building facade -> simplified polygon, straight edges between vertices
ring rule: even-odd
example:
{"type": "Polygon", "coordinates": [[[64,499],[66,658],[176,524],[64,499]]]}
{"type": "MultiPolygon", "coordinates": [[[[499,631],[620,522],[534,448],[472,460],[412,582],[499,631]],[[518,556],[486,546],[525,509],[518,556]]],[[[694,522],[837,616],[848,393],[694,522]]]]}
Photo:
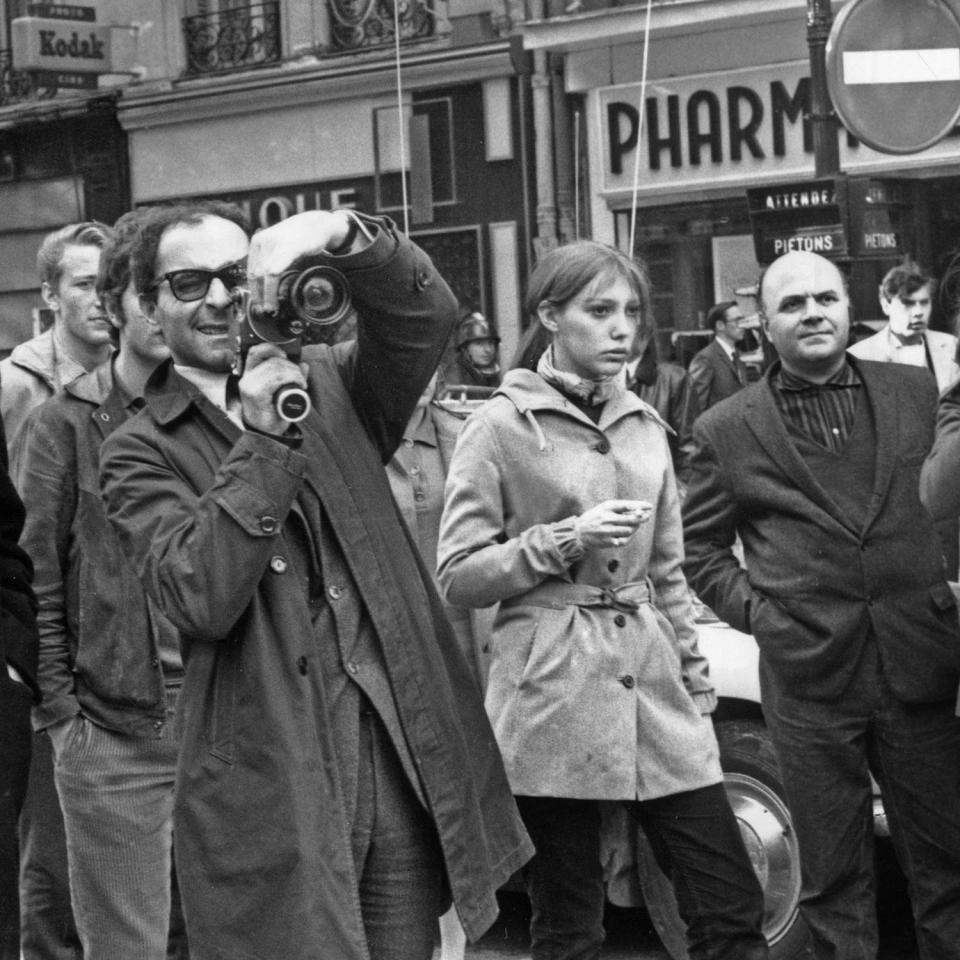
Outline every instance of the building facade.
{"type": "MultiPolygon", "coordinates": [[[[872,151],[838,127],[841,174],[824,184],[815,178],[806,0],[653,0],[647,33],[647,0],[624,5],[610,0],[531,0],[524,29],[524,48],[547,55],[562,73],[569,124],[579,130],[576,186],[582,233],[628,248],[630,241],[649,264],[655,285],[657,319],[664,345],[673,332],[698,329],[709,306],[755,284],[760,265],[789,248],[819,249],[848,270],[857,319],[880,319],[876,288],[885,270],[910,255],[944,280],[934,325],[952,329],[960,302],[956,262],[960,248],[960,137],[952,136],[919,153],[893,156],[872,151]]],[[[742,299],[747,314],[754,312],[754,301],[742,299]]],[[[833,2],[834,17],[845,4],[833,2]]]]}
{"type": "MultiPolygon", "coordinates": [[[[433,256],[465,308],[483,311],[500,330],[505,354],[513,348],[520,327],[519,294],[530,247],[528,83],[516,67],[516,48],[509,38],[522,16],[507,0],[418,0],[396,5],[385,0],[276,0],[262,4],[233,0],[99,0],[93,4],[97,24],[112,24],[112,74],[100,77],[96,91],[59,92],[60,103],[77,104],[84,125],[92,103],[108,100],[116,135],[117,213],[134,205],[202,197],[228,198],[246,207],[256,227],[267,225],[300,210],[344,206],[389,215],[433,256]]],[[[8,338],[24,339],[24,296],[4,306],[0,320],[8,338]]],[[[64,217],[62,209],[48,219],[62,222],[99,213],[85,194],[64,217]]],[[[12,130],[23,130],[28,109],[39,109],[35,102],[10,108],[12,130]]],[[[44,222],[21,239],[25,259],[38,234],[56,224],[44,222]]],[[[29,291],[26,262],[11,287],[29,291]]],[[[57,111],[44,104],[55,128],[57,111]]],[[[31,4],[33,14],[49,12],[31,4]]]]}

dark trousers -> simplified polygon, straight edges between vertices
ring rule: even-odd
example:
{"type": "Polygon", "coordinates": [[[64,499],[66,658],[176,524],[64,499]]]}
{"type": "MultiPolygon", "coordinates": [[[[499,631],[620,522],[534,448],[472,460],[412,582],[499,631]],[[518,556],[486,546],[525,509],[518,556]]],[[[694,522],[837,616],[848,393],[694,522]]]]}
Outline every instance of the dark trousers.
{"type": "Polygon", "coordinates": [[[20,960],[19,911],[19,857],[18,820],[27,787],[31,747],[30,713],[32,702],[32,691],[24,684],[6,677],[6,663],[0,663],[3,674],[0,678],[0,960],[20,960]]]}
{"type": "Polygon", "coordinates": [[[801,909],[813,936],[817,960],[874,960],[878,944],[874,892],[871,770],[880,784],[895,849],[909,885],[920,956],[925,960],[957,960],[960,956],[960,719],[954,715],[954,702],[914,705],[897,702],[885,681],[875,646],[871,644],[853,683],[840,700],[827,702],[803,700],[787,695],[766,679],[763,699],[800,848],[803,879],[801,909]]]}
{"type": "Polygon", "coordinates": [[[21,919],[21,941],[24,960],[79,960],[83,954],[73,916],[70,895],[64,822],[54,780],[54,763],[52,746],[47,735],[43,732],[34,734],[28,790],[20,818],[21,865],[20,872],[21,919]]]}
{"type": "MultiPolygon", "coordinates": [[[[647,836],[659,865],[672,881],[681,915],[687,924],[690,960],[765,960],[768,950],[762,932],[763,896],[721,784],[660,798],[626,804],[647,836]]],[[[531,932],[533,960],[597,960],[603,941],[604,884],[600,858],[600,810],[598,801],[517,796],[521,816],[537,851],[524,872],[532,907],[531,932]]]]}

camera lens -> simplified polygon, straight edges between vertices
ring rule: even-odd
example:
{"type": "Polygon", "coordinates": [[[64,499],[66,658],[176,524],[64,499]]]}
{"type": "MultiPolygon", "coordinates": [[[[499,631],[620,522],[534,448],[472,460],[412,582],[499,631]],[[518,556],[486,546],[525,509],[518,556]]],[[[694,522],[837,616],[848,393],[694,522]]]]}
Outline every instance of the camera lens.
{"type": "Polygon", "coordinates": [[[290,291],[290,303],[296,315],[309,324],[323,325],[339,323],[349,313],[350,301],[349,287],[346,280],[340,272],[331,267],[321,265],[304,270],[295,280],[290,291]]]}

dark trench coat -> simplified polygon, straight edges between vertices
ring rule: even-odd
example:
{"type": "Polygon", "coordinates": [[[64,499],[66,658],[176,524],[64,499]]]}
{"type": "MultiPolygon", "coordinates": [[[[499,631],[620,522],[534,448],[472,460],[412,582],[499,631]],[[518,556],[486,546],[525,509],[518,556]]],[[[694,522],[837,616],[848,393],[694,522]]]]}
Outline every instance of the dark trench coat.
{"type": "Polygon", "coordinates": [[[284,520],[304,485],[320,500],[379,638],[402,725],[439,835],[454,903],[469,937],[477,938],[496,917],[495,891],[533,852],[519,821],[476,684],[394,507],[383,467],[399,440],[414,403],[436,365],[453,311],[452,297],[424,254],[400,238],[389,251],[384,231],[371,249],[343,259],[360,315],[359,343],[319,349],[309,365],[313,412],[303,422],[300,449],[237,428],[168,365],[159,369],[147,389],[147,408],[112,436],[102,449],[103,487],[110,513],[148,590],[183,633],[187,677],[181,699],[183,730],[175,820],[175,847],[193,957],[228,960],[366,960],[366,951],[349,838],[304,584],[286,570],[284,520]]]}

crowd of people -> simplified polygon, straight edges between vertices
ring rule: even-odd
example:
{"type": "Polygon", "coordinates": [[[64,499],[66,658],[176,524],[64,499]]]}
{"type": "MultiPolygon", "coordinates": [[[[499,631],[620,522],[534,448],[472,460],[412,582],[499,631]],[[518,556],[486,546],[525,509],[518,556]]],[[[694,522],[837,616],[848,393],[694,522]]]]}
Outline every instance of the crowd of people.
{"type": "Polygon", "coordinates": [[[528,328],[512,370],[501,371],[496,328],[474,307],[460,308],[431,261],[387,219],[343,210],[301,213],[253,235],[241,210],[223,202],[192,202],[135,210],[112,225],[76,223],[47,236],[38,255],[41,290],[54,324],[0,363],[2,674],[0,678],[0,959],[430,960],[439,928],[443,960],[458,960],[496,918],[498,888],[519,873],[530,896],[533,960],[597,960],[604,938],[603,834],[615,809],[642,830],[675,893],[692,960],[766,959],[763,893],[726,796],[711,716],[717,698],[697,636],[691,588],[727,622],[758,640],[763,701],[802,855],[801,913],[816,960],[872,960],[878,951],[871,854],[871,773],[880,784],[898,858],[908,879],[921,960],[960,959],[960,626],[945,547],[960,513],[960,390],[954,338],[928,330],[935,281],[912,263],[889,272],[878,294],[890,326],[849,352],[849,295],[838,267],[815,254],[789,253],[769,265],[756,290],[761,327],[778,359],[750,378],[738,353],[745,322],[736,301],[719,302],[707,315],[715,339],[684,368],[659,357],[650,282],[642,263],[605,244],[580,240],[544,254],[530,276],[523,306],[528,328]],[[356,320],[351,340],[302,348],[237,335],[248,318],[290,311],[277,280],[292,263],[322,256],[346,277],[356,320]],[[440,400],[454,384],[478,398],[471,413],[440,400]],[[292,390],[304,398],[294,418],[278,397],[292,390]]]}

